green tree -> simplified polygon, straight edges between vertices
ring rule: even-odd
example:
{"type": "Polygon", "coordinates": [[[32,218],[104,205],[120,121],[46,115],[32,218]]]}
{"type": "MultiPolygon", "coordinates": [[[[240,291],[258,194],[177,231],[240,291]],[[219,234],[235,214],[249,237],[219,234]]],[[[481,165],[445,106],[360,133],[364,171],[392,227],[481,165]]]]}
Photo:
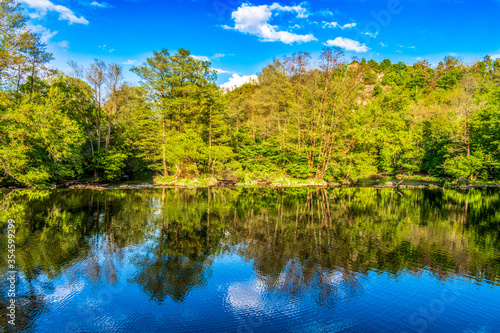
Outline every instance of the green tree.
{"type": "MultiPolygon", "coordinates": [[[[208,62],[194,59],[187,50],[181,49],[175,54],[171,55],[166,48],[159,52],[155,51],[153,58],[148,58],[142,66],[130,69],[141,78],[141,84],[147,93],[147,97],[150,107],[151,113],[146,116],[148,124],[155,123],[151,128],[153,133],[144,133],[143,141],[139,143],[145,149],[144,154],[145,158],[152,162],[152,168],[162,171],[162,176],[167,177],[169,168],[175,168],[175,174],[179,175],[188,169],[195,170],[197,168],[194,160],[188,163],[185,158],[181,164],[176,157],[187,155],[189,151],[173,154],[172,150],[179,150],[174,145],[177,141],[184,142],[184,133],[189,129],[196,128],[198,134],[200,129],[195,121],[200,119],[203,101],[206,97],[206,88],[215,82],[215,72],[211,70],[208,62]],[[169,160],[167,155],[177,156],[169,160]],[[151,136],[157,140],[150,140],[151,136]]],[[[195,135],[190,131],[190,136],[195,135]]]]}
{"type": "Polygon", "coordinates": [[[21,184],[32,185],[74,176],[76,172],[81,172],[80,150],[84,139],[84,132],[77,120],[73,118],[73,110],[71,101],[68,97],[69,90],[65,84],[58,84],[65,81],[64,76],[58,76],[46,83],[44,93],[39,95],[32,101],[30,97],[26,96],[19,105],[11,104],[3,109],[0,119],[0,149],[1,153],[0,162],[4,172],[21,184]]]}

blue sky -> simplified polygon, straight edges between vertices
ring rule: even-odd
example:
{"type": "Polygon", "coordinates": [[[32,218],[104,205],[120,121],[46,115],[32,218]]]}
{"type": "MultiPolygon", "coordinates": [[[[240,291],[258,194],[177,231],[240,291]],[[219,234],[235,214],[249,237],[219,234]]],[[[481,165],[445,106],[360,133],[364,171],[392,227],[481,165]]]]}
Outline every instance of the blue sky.
{"type": "Polygon", "coordinates": [[[386,58],[411,64],[425,58],[435,65],[447,55],[452,55],[469,62],[488,54],[500,58],[500,0],[478,1],[397,0],[377,1],[373,0],[294,2],[282,1],[188,0],[20,0],[30,18],[29,26],[41,34],[55,58],[51,66],[68,71],[66,63],[70,59],[86,65],[97,58],[106,62],[122,64],[127,73],[126,78],[129,82],[137,82],[137,77],[128,71],[132,66],[141,62],[163,47],[175,52],[178,48],[185,48],[202,59],[210,60],[213,67],[219,70],[218,84],[229,82],[236,84],[257,73],[273,58],[303,50],[318,55],[324,45],[343,47],[347,57],[355,56],[380,61],[386,58]]]}

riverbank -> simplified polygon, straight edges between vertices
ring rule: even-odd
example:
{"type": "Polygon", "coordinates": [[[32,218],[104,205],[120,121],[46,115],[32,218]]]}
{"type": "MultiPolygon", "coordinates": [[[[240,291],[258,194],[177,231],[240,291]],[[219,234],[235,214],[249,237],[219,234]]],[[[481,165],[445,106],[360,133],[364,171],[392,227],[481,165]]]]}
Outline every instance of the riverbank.
{"type": "Polygon", "coordinates": [[[239,181],[230,179],[222,179],[214,177],[203,177],[192,179],[174,179],[174,176],[164,177],[158,176],[153,178],[153,184],[156,185],[172,186],[187,187],[250,187],[258,186],[277,187],[330,187],[339,186],[342,184],[334,183],[329,183],[323,180],[311,179],[306,179],[280,178],[273,180],[260,180],[244,179],[239,181]]]}
{"type": "Polygon", "coordinates": [[[320,187],[324,188],[331,187],[371,187],[377,189],[393,188],[396,189],[423,189],[427,188],[432,189],[444,188],[449,189],[458,189],[500,187],[500,183],[479,181],[452,181],[442,182],[437,178],[420,176],[416,177],[402,177],[394,176],[394,180],[383,179],[379,180],[367,179],[351,184],[330,183],[323,180],[309,179],[280,178],[273,180],[258,180],[246,179],[239,181],[228,179],[221,179],[214,177],[203,177],[192,179],[176,179],[172,176],[168,177],[161,177],[157,176],[141,182],[133,181],[127,181],[115,183],[101,182],[97,180],[89,181],[84,181],[74,180],[56,185],[46,186],[37,186],[27,187],[15,185],[0,187],[0,191],[5,191],[19,189],[41,189],[45,190],[50,189],[80,189],[95,190],[99,191],[107,189],[136,189],[166,187],[191,188],[230,187],[263,187],[286,188],[320,187]]]}

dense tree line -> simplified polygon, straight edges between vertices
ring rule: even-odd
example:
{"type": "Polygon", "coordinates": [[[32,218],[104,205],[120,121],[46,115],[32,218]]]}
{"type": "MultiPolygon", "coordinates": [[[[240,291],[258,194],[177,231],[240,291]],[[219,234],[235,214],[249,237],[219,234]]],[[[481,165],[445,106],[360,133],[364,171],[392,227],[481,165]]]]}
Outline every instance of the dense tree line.
{"type": "Polygon", "coordinates": [[[351,59],[347,61],[340,49],[325,48],[317,59],[304,51],[273,61],[259,72],[258,80],[226,92],[216,85],[216,74],[207,62],[194,59],[188,50],[180,49],[174,54],[165,49],[156,52],[141,65],[131,69],[140,79],[138,86],[124,83],[122,66],[97,60],[87,68],[70,61],[72,74],[49,69],[45,66],[52,58],[38,36],[26,29],[26,18],[21,15],[19,5],[12,0],[2,0],[0,19],[1,48],[0,57],[0,147],[1,181],[32,185],[59,182],[76,177],[106,180],[143,170],[152,170],[165,179],[194,178],[205,176],[260,180],[284,177],[342,182],[351,182],[375,173],[414,175],[425,174],[453,179],[500,180],[500,60],[488,57],[468,65],[453,57],[447,57],[434,68],[425,59],[410,66],[400,62],[351,59]]]}

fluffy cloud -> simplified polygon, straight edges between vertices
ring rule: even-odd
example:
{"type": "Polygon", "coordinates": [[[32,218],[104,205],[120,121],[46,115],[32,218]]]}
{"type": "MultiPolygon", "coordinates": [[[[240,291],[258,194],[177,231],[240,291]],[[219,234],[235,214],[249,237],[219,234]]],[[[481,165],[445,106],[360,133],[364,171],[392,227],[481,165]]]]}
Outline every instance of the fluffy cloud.
{"type": "Polygon", "coordinates": [[[356,26],[358,24],[354,23],[351,23],[340,26],[337,22],[327,22],[323,21],[323,28],[327,27],[334,28],[339,28],[343,30],[346,29],[352,28],[356,26]]]}
{"type": "Polygon", "coordinates": [[[230,54],[216,53],[217,54],[215,54],[211,56],[200,55],[202,56],[195,55],[191,55],[194,59],[204,61],[209,61],[213,59],[217,59],[228,56],[232,56],[235,54],[230,54]]]}
{"type": "Polygon", "coordinates": [[[128,59],[127,61],[123,62],[122,63],[122,64],[127,65],[133,65],[137,63],[137,62],[136,60],[132,60],[128,59]]]}
{"type": "Polygon", "coordinates": [[[86,24],[90,23],[82,16],[78,18],[73,12],[73,11],[66,7],[61,5],[54,5],[51,1],[47,0],[20,0],[21,2],[26,4],[29,8],[34,9],[38,12],[34,13],[30,13],[30,17],[35,18],[39,18],[45,16],[48,11],[53,11],[59,13],[59,20],[67,20],[70,24],[77,23],[82,24],[86,24]]]}
{"type": "Polygon", "coordinates": [[[287,44],[306,42],[317,40],[312,34],[301,35],[279,30],[277,26],[271,25],[269,22],[274,13],[276,16],[280,11],[295,12],[298,18],[304,18],[308,16],[307,10],[300,5],[296,6],[282,6],[276,2],[271,5],[254,6],[249,4],[242,4],[237,10],[232,13],[232,17],[235,23],[235,27],[223,26],[226,29],[236,30],[243,33],[254,35],[259,37],[261,41],[271,42],[280,41],[287,44]]]}
{"type": "Polygon", "coordinates": [[[46,28],[41,25],[35,25],[27,24],[26,29],[40,36],[40,41],[45,44],[51,46],[55,46],[61,49],[65,50],[69,49],[69,42],[65,40],[58,42],[51,42],[51,39],[59,32],[57,31],[50,31],[52,30],[46,28]]]}
{"type": "Polygon", "coordinates": [[[376,38],[378,35],[378,31],[374,32],[376,33],[368,32],[364,32],[362,33],[372,38],[376,38]]]}
{"type": "Polygon", "coordinates": [[[69,42],[65,40],[62,41],[55,44],[60,48],[65,50],[69,49],[69,42]]]}
{"type": "Polygon", "coordinates": [[[211,59],[207,56],[203,56],[191,55],[191,57],[197,60],[204,61],[208,61],[211,59]]]}
{"type": "Polygon", "coordinates": [[[89,4],[92,6],[102,8],[110,8],[113,7],[109,4],[105,2],[102,2],[100,3],[96,1],[94,1],[89,4]]]}
{"type": "Polygon", "coordinates": [[[213,71],[214,69],[217,73],[221,74],[226,73],[231,73],[231,71],[223,70],[225,69],[216,68],[212,68],[213,71]]]}
{"type": "Polygon", "coordinates": [[[317,12],[317,15],[324,16],[324,17],[331,16],[344,16],[347,14],[342,12],[337,9],[336,9],[333,11],[326,9],[327,10],[322,10],[317,12]]]}
{"type": "Polygon", "coordinates": [[[362,53],[366,52],[371,49],[369,48],[364,44],[361,44],[357,41],[346,38],[338,37],[333,40],[329,40],[323,45],[330,46],[336,46],[344,49],[347,51],[353,51],[358,53],[362,53]]]}
{"type": "Polygon", "coordinates": [[[323,21],[323,28],[330,27],[335,28],[339,26],[337,22],[329,22],[323,21]]]}
{"type": "Polygon", "coordinates": [[[307,10],[300,5],[296,6],[281,6],[281,5],[277,3],[273,3],[271,6],[267,6],[272,10],[276,10],[292,12],[296,12],[298,18],[304,18],[308,17],[308,13],[307,10]]]}
{"type": "Polygon", "coordinates": [[[25,27],[28,29],[32,32],[40,35],[40,40],[45,44],[47,44],[50,40],[53,37],[59,32],[57,31],[53,31],[53,32],[49,29],[46,28],[41,25],[33,25],[29,24],[25,27]]]}
{"type": "Polygon", "coordinates": [[[212,58],[216,59],[221,58],[227,56],[226,54],[221,53],[217,53],[213,55],[212,58]]]}
{"type": "Polygon", "coordinates": [[[328,10],[321,10],[323,11],[319,11],[318,14],[324,16],[332,16],[334,15],[332,11],[328,10]]]}
{"type": "Polygon", "coordinates": [[[229,78],[229,81],[219,86],[222,88],[229,89],[231,89],[230,90],[252,81],[257,81],[257,77],[256,75],[244,76],[240,76],[237,74],[233,74],[231,78],[229,78]]]}

